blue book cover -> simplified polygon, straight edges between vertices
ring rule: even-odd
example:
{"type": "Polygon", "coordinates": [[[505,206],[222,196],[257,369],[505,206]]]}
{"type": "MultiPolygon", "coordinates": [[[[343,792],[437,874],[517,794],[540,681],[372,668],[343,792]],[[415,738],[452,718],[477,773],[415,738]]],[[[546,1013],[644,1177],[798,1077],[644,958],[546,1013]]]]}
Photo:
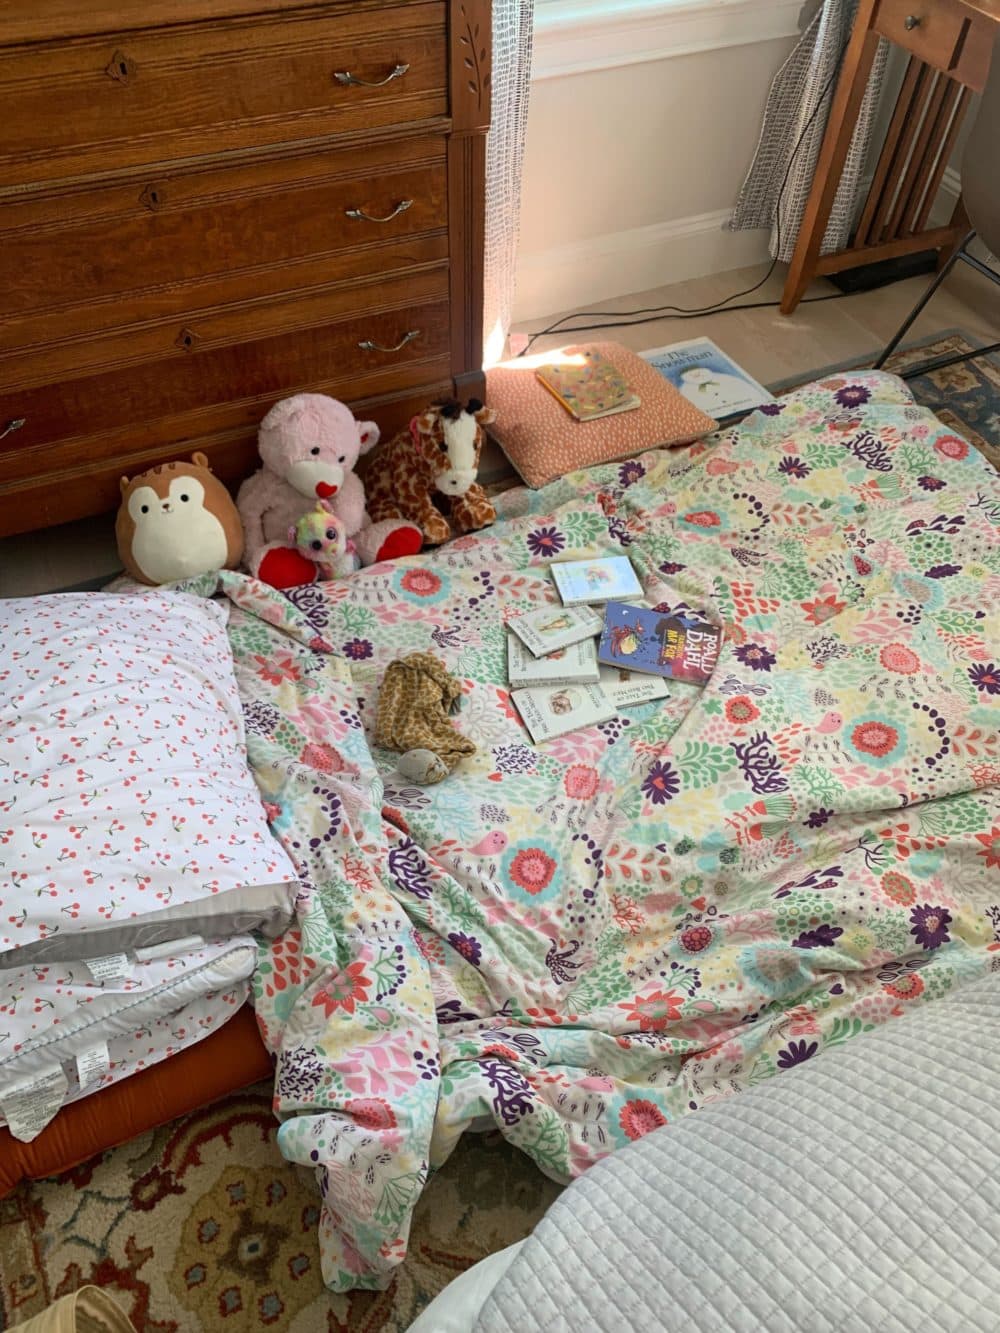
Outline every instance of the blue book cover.
{"type": "Polygon", "coordinates": [[[605,606],[605,625],[598,650],[598,662],[638,672],[654,674],[677,680],[703,684],[709,680],[717,660],[723,636],[720,628],[687,613],[669,613],[612,601],[605,606]]]}
{"type": "Polygon", "coordinates": [[[718,421],[748,412],[762,405],[776,401],[773,395],[751,377],[710,339],[704,337],[642,352],[641,356],[647,361],[688,400],[718,421]]]}

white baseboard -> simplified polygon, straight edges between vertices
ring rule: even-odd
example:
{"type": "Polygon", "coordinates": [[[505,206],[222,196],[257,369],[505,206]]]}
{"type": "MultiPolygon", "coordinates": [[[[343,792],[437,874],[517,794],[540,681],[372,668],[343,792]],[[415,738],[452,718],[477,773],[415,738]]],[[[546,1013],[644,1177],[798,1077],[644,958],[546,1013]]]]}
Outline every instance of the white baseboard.
{"type": "Polygon", "coordinates": [[[730,232],[722,229],[731,213],[729,209],[594,237],[539,253],[519,255],[514,321],[518,323],[673,283],[759,263],[768,259],[768,230],[730,232]]]}

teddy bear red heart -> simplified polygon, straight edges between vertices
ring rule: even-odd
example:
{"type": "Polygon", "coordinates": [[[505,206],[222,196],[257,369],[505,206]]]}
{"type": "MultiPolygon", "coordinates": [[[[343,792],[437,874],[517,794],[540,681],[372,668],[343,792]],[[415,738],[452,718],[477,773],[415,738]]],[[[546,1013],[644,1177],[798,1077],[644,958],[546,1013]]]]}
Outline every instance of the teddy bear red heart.
{"type": "Polygon", "coordinates": [[[336,494],[339,488],[335,485],[324,482],[318,482],[315,488],[316,494],[319,498],[326,499],[331,497],[336,494]]]}

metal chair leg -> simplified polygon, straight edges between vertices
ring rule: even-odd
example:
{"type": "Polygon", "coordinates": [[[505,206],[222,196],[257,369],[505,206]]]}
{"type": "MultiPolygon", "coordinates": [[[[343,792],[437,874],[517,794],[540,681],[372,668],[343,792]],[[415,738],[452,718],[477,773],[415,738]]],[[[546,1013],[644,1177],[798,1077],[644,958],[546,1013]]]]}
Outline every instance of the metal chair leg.
{"type": "Polygon", "coordinates": [[[872,367],[874,369],[880,369],[895,350],[959,259],[965,257],[965,250],[977,233],[972,230],[964,239],[939,272],[872,367]]]}

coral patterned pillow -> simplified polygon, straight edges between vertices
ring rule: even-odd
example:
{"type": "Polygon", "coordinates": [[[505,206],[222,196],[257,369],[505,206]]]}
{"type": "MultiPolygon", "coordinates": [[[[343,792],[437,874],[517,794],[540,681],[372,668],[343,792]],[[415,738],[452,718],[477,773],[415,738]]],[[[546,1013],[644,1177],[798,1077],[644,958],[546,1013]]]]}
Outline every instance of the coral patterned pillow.
{"type": "Polygon", "coordinates": [[[514,468],[528,485],[536,488],[577,469],[637,454],[648,449],[689,443],[715,430],[716,422],[691,403],[638,355],[614,341],[573,345],[598,352],[613,364],[642,402],[640,408],[587,422],[578,422],[536,378],[534,369],[571,352],[569,347],[507,361],[487,371],[487,402],[498,414],[492,430],[514,468]]]}

